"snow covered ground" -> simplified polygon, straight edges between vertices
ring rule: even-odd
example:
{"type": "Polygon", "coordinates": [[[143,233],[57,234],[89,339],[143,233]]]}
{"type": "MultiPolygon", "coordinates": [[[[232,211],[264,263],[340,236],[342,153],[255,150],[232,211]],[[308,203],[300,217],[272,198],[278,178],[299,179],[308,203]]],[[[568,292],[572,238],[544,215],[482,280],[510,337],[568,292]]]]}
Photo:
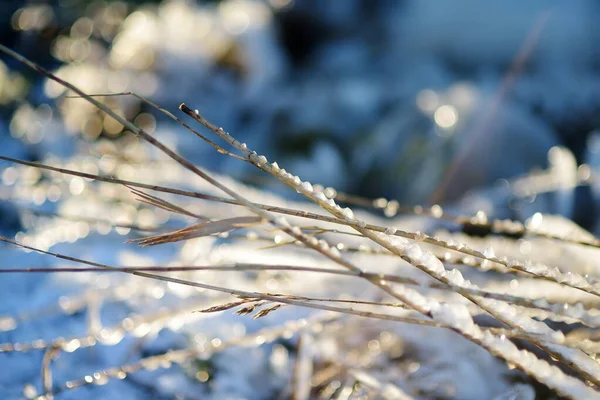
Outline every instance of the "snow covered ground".
{"type": "MultiPolygon", "coordinates": [[[[409,204],[442,203],[430,214],[509,218],[527,223],[530,230],[590,242],[598,231],[596,172],[600,165],[596,115],[600,102],[594,22],[599,7],[592,1],[484,4],[466,0],[442,6],[436,3],[348,1],[343,3],[234,0],[204,4],[176,0],[130,7],[118,2],[87,9],[53,40],[49,52],[62,64],[53,71],[89,94],[135,91],[192,123],[176,109],[182,101],[303,180],[372,198],[383,196],[409,204]]],[[[371,252],[382,247],[364,238],[330,232],[320,236],[340,250],[344,259],[368,273],[383,273],[416,280],[436,320],[459,325],[461,334],[442,328],[354,316],[287,304],[256,320],[250,316],[275,304],[256,306],[247,316],[234,315],[235,308],[207,314],[196,311],[238,300],[226,293],[115,272],[11,273],[0,278],[0,398],[34,398],[55,390],[57,399],[172,398],[190,399],[365,398],[529,399],[554,396],[546,387],[469,340],[471,317],[482,326],[505,327],[455,291],[429,288],[436,281],[401,258],[371,252]]],[[[340,269],[338,264],[303,246],[281,244],[290,237],[266,224],[220,235],[146,248],[127,240],[178,229],[194,223],[194,219],[141,203],[127,187],[1,162],[1,234],[35,248],[112,266],[213,266],[246,263],[340,269]]],[[[445,249],[418,241],[418,247],[444,258],[449,281],[461,286],[463,276],[479,288],[524,299],[544,299],[563,308],[513,306],[508,312],[501,302],[487,303],[509,321],[524,317],[527,332],[537,329],[529,317],[546,322],[572,341],[591,336],[600,323],[597,298],[598,248],[538,237],[470,236],[460,232],[460,225],[430,216],[398,214],[386,201],[388,213],[354,208],[357,218],[379,226],[434,236],[451,244],[445,249]],[[478,262],[450,249],[461,241],[489,257],[505,257],[564,284],[509,274],[496,263],[478,262]],[[590,285],[588,292],[567,287],[590,285]]],[[[41,79],[20,103],[18,87],[0,92],[0,101],[14,111],[0,124],[1,154],[78,171],[223,196],[221,192],[133,136],[82,99],[65,98],[59,84],[41,79]]],[[[104,98],[106,104],[153,135],[252,201],[323,214],[327,213],[247,163],[225,156],[133,96],[104,98]]],[[[336,300],[351,299],[373,302],[398,302],[367,280],[335,274],[247,269],[238,271],[184,271],[167,276],[224,288],[336,300]]],[[[65,24],[61,9],[28,7],[15,12],[11,24],[22,35],[14,47],[21,51],[48,26],[65,24]]],[[[0,268],[79,267],[83,265],[6,245],[0,248],[0,268]]],[[[147,191],[196,214],[213,220],[253,214],[242,207],[147,191]]],[[[311,301],[318,304],[382,313],[395,318],[415,318],[417,313],[397,306],[311,301]]],[[[5,83],[30,74],[3,57],[0,72],[5,83]]],[[[598,379],[595,342],[579,341],[589,346],[581,368],[598,379]]],[[[351,228],[299,218],[288,218],[293,225],[329,227],[353,233],[351,228]]],[[[579,391],[573,380],[556,380],[556,385],[579,391]]],[[[528,341],[518,344],[544,358],[528,341]]],[[[580,357],[563,349],[565,357],[580,357]]]]}

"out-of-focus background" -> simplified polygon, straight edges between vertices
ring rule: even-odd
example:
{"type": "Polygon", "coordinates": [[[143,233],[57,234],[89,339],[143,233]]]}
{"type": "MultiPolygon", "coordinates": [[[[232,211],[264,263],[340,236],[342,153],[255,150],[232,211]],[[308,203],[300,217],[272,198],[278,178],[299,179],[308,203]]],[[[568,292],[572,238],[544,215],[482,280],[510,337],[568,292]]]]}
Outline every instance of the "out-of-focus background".
{"type": "MultiPolygon", "coordinates": [[[[481,2],[477,1],[306,0],[20,1],[0,1],[0,41],[90,94],[136,92],[187,120],[176,108],[183,102],[301,179],[372,199],[387,197],[411,206],[441,204],[446,212],[511,219],[546,228],[559,236],[583,234],[571,221],[597,235],[600,155],[600,3],[594,0],[481,2]]],[[[304,375],[315,393],[339,398],[360,379],[348,376],[349,366],[363,369],[419,398],[507,399],[557,398],[546,388],[449,330],[336,316],[333,324],[294,319],[323,317],[302,307],[285,307],[257,320],[227,312],[208,314],[191,312],[233,300],[229,295],[117,274],[4,274],[0,279],[0,344],[31,343],[0,355],[0,397],[35,397],[56,390],[65,398],[169,398],[260,399],[289,397],[298,359],[314,360],[314,370],[304,375]],[[45,347],[66,336],[51,366],[52,376],[40,379],[45,347]],[[173,364],[151,358],[180,350],[198,351],[173,364]],[[109,376],[102,371],[136,362],[142,371],[109,376]],[[324,380],[311,383],[311,373],[324,380]]],[[[317,254],[282,244],[280,233],[261,227],[245,235],[206,238],[144,249],[125,240],[139,238],[152,228],[164,233],[189,225],[189,220],[138,201],[128,188],[1,162],[0,167],[0,233],[37,248],[112,265],[217,265],[236,262],[330,266],[317,254]]],[[[116,121],[8,57],[0,57],[0,155],[153,184],[208,191],[207,185],[135,138],[116,121]]],[[[223,155],[139,99],[126,95],[97,98],[171,147],[254,201],[318,211],[279,184],[245,163],[223,155]],[[251,186],[239,186],[224,175],[251,186]]],[[[598,276],[596,250],[528,237],[471,237],[457,232],[462,227],[437,220],[396,215],[397,204],[384,201],[387,219],[360,214],[373,223],[465,241],[483,252],[539,262],[577,274],[598,276]]],[[[186,279],[232,288],[314,296],[382,301],[381,292],[364,283],[314,274],[244,271],[185,273],[186,279]]],[[[488,270],[488,262],[476,270],[465,259],[445,261],[485,288],[539,300],[555,293],[566,311],[582,305],[579,292],[568,299],[550,283],[488,270]]],[[[424,279],[424,274],[399,260],[374,253],[357,237],[326,235],[347,257],[368,271],[424,279]]],[[[0,268],[74,266],[33,252],[2,245],[0,268]]],[[[237,208],[170,196],[181,207],[215,219],[241,212],[237,208]]],[[[447,292],[434,292],[431,298],[456,300],[447,292]]],[[[396,307],[390,313],[409,313],[396,307]]]]}
{"type": "MultiPolygon", "coordinates": [[[[453,201],[472,188],[486,187],[548,166],[548,151],[559,145],[568,148],[578,162],[598,167],[598,123],[600,104],[600,32],[595,23],[600,7],[594,0],[485,3],[467,0],[444,4],[437,2],[352,0],[336,1],[250,0],[220,1],[103,1],[61,0],[48,2],[7,0],[0,10],[2,42],[36,61],[90,93],[134,91],[173,111],[183,101],[264,153],[309,180],[370,197],[387,196],[411,204],[453,201]]],[[[83,141],[118,141],[126,135],[119,124],[78,100],[59,99],[62,89],[5,58],[0,65],[0,137],[6,153],[35,160],[50,153],[65,157],[73,148],[62,137],[64,131],[83,141]],[[54,115],[65,119],[65,129],[51,122],[54,115]]],[[[224,158],[160,115],[133,98],[111,98],[107,103],[131,120],[173,138],[182,154],[209,168],[251,183],[265,183],[235,160],[224,158]]],[[[527,218],[516,208],[505,212],[515,218],[527,218]]],[[[593,229],[589,214],[576,221],[593,229]]],[[[569,215],[572,209],[556,209],[551,211],[569,215]]]]}

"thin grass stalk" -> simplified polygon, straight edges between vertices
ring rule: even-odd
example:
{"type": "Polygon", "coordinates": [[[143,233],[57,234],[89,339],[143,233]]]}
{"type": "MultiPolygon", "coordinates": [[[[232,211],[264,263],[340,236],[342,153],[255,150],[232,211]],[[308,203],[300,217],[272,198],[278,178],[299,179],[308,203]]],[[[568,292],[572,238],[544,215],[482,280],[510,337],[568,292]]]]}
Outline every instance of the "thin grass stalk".
{"type": "MultiPolygon", "coordinates": [[[[418,256],[409,253],[410,247],[404,245],[400,246],[392,243],[387,235],[378,235],[369,230],[365,229],[366,224],[355,217],[351,210],[344,210],[319,192],[315,193],[310,183],[302,182],[299,178],[288,173],[277,165],[269,164],[266,158],[248,149],[247,145],[241,143],[222,129],[208,121],[197,112],[182,104],[179,109],[212,131],[243,154],[258,168],[270,174],[308,198],[339,219],[353,220],[358,225],[352,227],[360,233],[394,253],[429,275],[444,283],[451,284],[464,281],[460,272],[449,275],[441,263],[437,264],[433,262],[435,258],[428,258],[426,262],[421,261],[423,255],[433,257],[431,253],[423,252],[417,245],[413,254],[418,250],[418,256]]],[[[459,289],[460,294],[511,327],[526,332],[521,323],[533,324],[537,331],[545,331],[549,336],[545,340],[533,341],[536,345],[576,371],[587,380],[600,386],[600,365],[582,353],[574,353],[568,348],[550,344],[553,340],[550,336],[557,333],[546,325],[532,320],[524,321],[523,317],[515,319],[505,312],[500,312],[498,306],[493,300],[479,299],[459,289]]],[[[426,314],[431,316],[435,319],[436,315],[431,313],[431,308],[426,309],[421,308],[426,314]]],[[[436,244],[442,241],[433,238],[429,243],[436,244]]],[[[428,241],[427,235],[422,241],[428,241]]],[[[443,320],[446,316],[438,316],[443,320]]],[[[452,319],[445,322],[453,323],[452,319]]]]}
{"type": "MultiPolygon", "coordinates": [[[[187,161],[183,159],[142,130],[136,127],[133,131],[177,161],[183,166],[240,201],[250,209],[259,215],[263,216],[272,223],[291,235],[296,236],[299,240],[308,242],[309,240],[299,232],[293,232],[287,223],[282,220],[277,220],[261,210],[253,207],[252,203],[247,202],[244,198],[238,195],[205,174],[187,161]]],[[[469,330],[462,329],[450,323],[451,328],[466,337],[481,344],[494,354],[501,356],[505,358],[514,356],[512,349],[500,344],[493,336],[481,336],[480,331],[474,327],[469,330]]],[[[535,370],[528,369],[527,365],[532,362],[541,368],[545,364],[541,361],[527,356],[528,364],[524,363],[524,357],[514,359],[514,364],[528,373],[532,374],[560,392],[573,397],[577,393],[581,393],[584,389],[573,382],[568,385],[561,386],[551,382],[535,370]]],[[[425,306],[424,299],[414,291],[409,291],[403,288],[395,292],[384,282],[375,283],[387,292],[395,295],[426,315],[430,314],[430,306],[425,306]]],[[[46,71],[3,46],[1,50],[67,87],[84,96],[82,92],[65,82],[53,76],[46,71]]],[[[339,256],[319,248],[318,243],[314,243],[311,247],[327,257],[337,261],[350,268],[354,266],[339,261],[339,256]]],[[[90,98],[86,99],[102,109],[102,105],[90,98]]],[[[105,111],[120,122],[120,118],[109,110],[105,111]]],[[[124,125],[129,128],[129,124],[125,121],[124,125]]]]}

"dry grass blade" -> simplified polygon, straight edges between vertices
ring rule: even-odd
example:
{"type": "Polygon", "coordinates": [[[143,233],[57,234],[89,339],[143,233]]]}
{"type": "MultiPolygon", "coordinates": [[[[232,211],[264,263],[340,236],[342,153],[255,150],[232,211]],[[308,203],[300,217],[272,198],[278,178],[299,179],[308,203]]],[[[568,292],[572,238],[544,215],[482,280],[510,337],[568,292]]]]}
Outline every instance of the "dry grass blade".
{"type": "MultiPolygon", "coordinates": [[[[379,235],[366,228],[366,224],[355,217],[351,209],[343,209],[331,199],[327,199],[321,192],[315,192],[310,182],[306,182],[282,169],[276,164],[270,164],[264,156],[252,151],[229,134],[182,103],[180,109],[198,122],[214,132],[219,137],[239,150],[258,168],[275,177],[340,219],[345,219],[354,223],[353,228],[366,237],[379,244],[434,278],[445,284],[458,286],[457,292],[499,320],[516,329],[526,332],[525,326],[535,325],[535,329],[548,333],[542,340],[533,339],[534,343],[552,356],[571,368],[588,381],[600,386],[600,365],[583,353],[574,353],[565,347],[552,345],[551,335],[557,333],[545,324],[535,321],[528,317],[516,317],[513,307],[499,304],[494,300],[478,298],[463,290],[464,279],[459,271],[455,270],[450,274],[439,261],[431,253],[423,251],[419,246],[390,240],[389,235],[379,235]]],[[[424,314],[451,324],[456,330],[472,340],[476,340],[478,329],[463,329],[464,320],[460,322],[447,319],[446,315],[437,315],[431,312],[431,307],[420,307],[427,300],[417,293],[411,293],[411,298],[402,297],[402,300],[424,314]],[[423,300],[416,301],[417,297],[423,300]]],[[[403,232],[402,236],[406,235],[410,238],[427,242],[435,245],[457,250],[508,266],[509,261],[471,249],[465,245],[451,246],[444,241],[417,233],[403,232]]],[[[599,293],[584,277],[578,276],[578,281],[564,279],[574,286],[595,293],[599,293]]],[[[524,368],[529,373],[564,394],[571,390],[566,386],[557,389],[554,382],[535,374],[532,370],[524,368]]],[[[505,346],[493,339],[488,345],[494,346],[498,345],[500,350],[505,346]]],[[[517,263],[518,268],[528,272],[533,272],[527,266],[517,263]]],[[[554,273],[542,275],[563,282],[554,273]]],[[[578,383],[572,382],[576,388],[574,393],[583,388],[578,383]]],[[[461,310],[468,315],[471,322],[470,313],[465,309],[461,310]]],[[[376,285],[385,290],[385,283],[376,285]]],[[[389,234],[395,234],[397,230],[393,228],[389,234]]],[[[439,303],[434,303],[434,308],[440,307],[439,303]]],[[[500,355],[493,351],[488,347],[493,354],[500,355]]],[[[516,267],[511,261],[510,266],[516,267]]]]}
{"type": "Polygon", "coordinates": [[[589,240],[579,240],[530,229],[520,221],[495,219],[488,218],[484,213],[480,212],[471,217],[463,215],[454,215],[446,212],[438,205],[426,207],[420,205],[412,206],[402,205],[397,201],[383,198],[371,199],[339,192],[328,187],[326,191],[330,198],[341,202],[384,211],[385,216],[391,217],[399,213],[428,216],[437,219],[443,219],[459,225],[464,232],[476,236],[484,236],[488,234],[495,234],[517,239],[526,236],[530,236],[556,240],[568,243],[596,248],[600,248],[600,239],[596,238],[589,240]]]}
{"type": "Polygon", "coordinates": [[[199,310],[196,312],[206,313],[210,313],[228,310],[239,306],[245,304],[249,302],[254,302],[258,300],[252,299],[246,299],[241,301],[231,302],[227,303],[210,307],[205,309],[199,310]]]}
{"type": "Polygon", "coordinates": [[[242,316],[248,315],[254,311],[257,305],[250,305],[243,307],[235,311],[234,314],[242,316]]]}
{"type": "MultiPolygon", "coordinates": [[[[108,269],[77,267],[70,268],[66,267],[38,267],[4,268],[0,269],[0,274],[29,273],[79,273],[92,272],[96,273],[119,272],[168,272],[217,271],[223,272],[228,271],[242,272],[247,271],[269,271],[304,272],[366,278],[374,280],[384,279],[389,282],[394,282],[444,291],[455,291],[454,287],[436,283],[423,284],[411,279],[396,275],[371,273],[356,274],[351,271],[319,267],[312,267],[296,265],[277,265],[242,263],[236,263],[231,265],[199,265],[155,266],[150,267],[138,266],[125,266],[108,269]]],[[[566,318],[579,321],[590,327],[600,327],[598,319],[594,313],[596,306],[592,304],[588,305],[581,303],[553,303],[543,299],[534,299],[486,290],[476,289],[467,289],[474,295],[485,298],[494,299],[531,309],[537,309],[547,314],[542,318],[566,318]]],[[[401,303],[388,303],[351,300],[305,298],[295,297],[293,298],[309,301],[342,302],[397,307],[406,307],[401,303]]]]}
{"type": "Polygon", "coordinates": [[[126,185],[135,195],[139,196],[139,200],[145,203],[162,209],[171,212],[195,218],[202,220],[207,220],[208,218],[195,213],[189,211],[172,203],[160,198],[160,197],[148,194],[142,191],[126,185]]]}
{"type": "Polygon", "coordinates": [[[260,301],[243,307],[235,311],[234,314],[238,315],[243,316],[247,315],[255,311],[255,309],[269,303],[269,302],[260,301]]]}
{"type": "MultiPolygon", "coordinates": [[[[200,169],[192,163],[134,124],[128,121],[98,101],[86,94],[77,87],[51,73],[40,66],[5,46],[0,45],[0,51],[8,55],[66,88],[71,90],[84,98],[90,103],[104,112],[163,153],[186,169],[235,199],[250,210],[284,232],[302,242],[314,250],[333,261],[351,270],[359,271],[360,269],[341,258],[339,252],[333,252],[328,244],[324,245],[317,240],[313,241],[299,230],[292,229],[288,221],[281,217],[276,218],[253,203],[237,192],[229,188],[200,169]]],[[[380,286],[384,291],[392,292],[388,286],[375,283],[376,286],[380,286]]]]}
{"type": "Polygon", "coordinates": [[[278,304],[277,304],[267,308],[264,308],[259,311],[254,315],[253,314],[253,319],[258,319],[266,316],[272,312],[282,307],[284,305],[278,304]]]}
{"type": "MultiPolygon", "coordinates": [[[[473,250],[462,244],[447,242],[422,234],[406,232],[395,229],[393,235],[415,240],[419,240],[476,258],[491,262],[492,266],[498,264],[515,272],[529,275],[533,277],[563,284],[600,297],[600,290],[594,284],[582,281],[590,278],[574,276],[577,274],[565,274],[556,269],[552,269],[552,273],[538,272],[539,268],[534,268],[525,264],[506,260],[502,258],[486,256],[483,252],[473,250]],[[573,282],[575,278],[579,280],[573,282]]],[[[39,163],[16,159],[0,155],[0,159],[15,163],[100,181],[142,188],[189,197],[239,206],[244,204],[234,199],[229,199],[217,196],[171,188],[158,185],[150,185],[132,181],[122,180],[104,176],[80,172],[46,165],[39,163]]],[[[252,203],[257,207],[266,211],[338,224],[354,227],[359,227],[358,223],[351,221],[299,210],[256,203],[252,203]]],[[[388,228],[365,223],[364,229],[385,233],[388,228]]],[[[451,263],[475,266],[480,264],[474,260],[467,262],[463,259],[454,259],[451,263]]],[[[388,250],[389,254],[394,254],[388,250]]]]}
{"type": "Polygon", "coordinates": [[[231,231],[256,226],[262,224],[266,221],[260,217],[236,217],[215,221],[209,221],[194,225],[169,233],[138,239],[133,239],[128,242],[136,242],[142,246],[150,246],[187,240],[231,231]]]}
{"type": "MultiPolygon", "coordinates": [[[[46,251],[0,236],[0,240],[19,247],[69,261],[93,266],[104,269],[125,272],[137,276],[197,288],[205,289],[230,294],[239,298],[257,299],[266,302],[270,302],[294,305],[304,307],[328,311],[338,312],[370,318],[393,321],[448,328],[442,324],[437,323],[428,319],[420,318],[405,317],[365,311],[360,311],[349,308],[337,307],[326,305],[309,303],[299,297],[265,293],[252,292],[213,285],[160,275],[137,271],[130,271],[126,269],[120,269],[111,265],[94,262],[54,252],[46,251]]],[[[0,352],[23,351],[23,346],[18,346],[10,344],[6,344],[0,347],[0,352]]],[[[27,349],[34,349],[38,347],[33,346],[27,349]]]]}
{"type": "MultiPolygon", "coordinates": [[[[134,271],[124,271],[138,276],[217,291],[231,294],[242,298],[261,300],[253,305],[240,309],[238,313],[243,315],[253,312],[257,306],[261,306],[270,302],[293,305],[359,316],[369,318],[438,327],[447,327],[442,324],[427,319],[399,316],[332,306],[312,303],[312,301],[334,301],[330,299],[312,299],[304,297],[264,293],[248,292],[174,278],[134,271]]],[[[60,347],[68,344],[66,340],[60,339],[58,341],[45,344],[37,341],[31,344],[0,344],[0,352],[26,351],[44,349],[50,347],[60,347]]],[[[77,258],[41,250],[14,241],[10,239],[0,237],[0,240],[31,250],[54,256],[63,259],[108,269],[118,269],[105,264],[95,263],[77,258]]],[[[515,334],[511,331],[494,329],[495,334],[511,337],[515,334]]],[[[537,340],[536,337],[520,334],[516,336],[529,340],[537,340]]]]}
{"type": "MultiPolygon", "coordinates": [[[[496,264],[517,272],[564,285],[595,295],[600,297],[600,286],[589,277],[571,273],[567,274],[562,272],[558,269],[532,265],[485,254],[485,252],[472,249],[463,243],[456,243],[452,240],[446,241],[420,233],[405,232],[394,228],[392,235],[425,242],[437,246],[496,264]]],[[[211,201],[241,206],[245,203],[235,199],[229,199],[217,196],[171,188],[158,185],[151,185],[71,170],[13,158],[0,155],[0,159],[19,164],[105,182],[120,184],[211,201]]],[[[265,211],[328,222],[382,233],[388,232],[389,228],[370,224],[361,224],[355,221],[327,216],[310,212],[256,203],[252,203],[253,206],[265,211]]]]}
{"type": "MultiPolygon", "coordinates": [[[[291,226],[284,218],[276,218],[235,191],[230,189],[204,172],[141,129],[125,120],[72,85],[62,80],[16,53],[0,45],[0,50],[75,92],[176,161],[182,166],[229,195],[253,212],[263,221],[267,221],[307,246],[346,268],[421,313],[423,317],[415,322],[448,328],[477,344],[562,394],[572,398],[584,397],[591,398],[597,394],[580,380],[564,374],[528,352],[519,352],[511,342],[482,329],[473,321],[471,313],[465,306],[449,303],[443,303],[400,285],[393,285],[382,279],[369,279],[361,269],[346,259],[326,242],[303,234],[299,228],[291,226]]],[[[381,245],[445,284],[456,286],[459,293],[510,326],[526,331],[517,319],[507,313],[497,313],[500,305],[494,302],[483,302],[472,295],[463,284],[461,272],[449,275],[440,261],[429,253],[423,253],[418,245],[406,245],[398,246],[390,241],[389,235],[379,235],[367,228],[365,223],[353,217],[351,210],[344,212],[333,202],[328,202],[313,192],[310,183],[301,181],[298,177],[278,172],[270,165],[266,169],[266,158],[251,151],[218,128],[189,110],[197,120],[207,126],[246,156],[253,164],[277,177],[333,214],[336,220],[344,220],[362,235],[381,245]]],[[[542,328],[539,337],[527,337],[535,344],[543,348],[559,360],[572,367],[579,377],[598,384],[598,376],[587,358],[581,358],[579,353],[565,351],[564,346],[549,347],[555,338],[549,335],[555,331],[542,328]]],[[[133,275],[222,292],[278,303],[305,305],[305,301],[273,295],[248,292],[135,271],[133,275]]],[[[437,239],[408,232],[401,232],[412,239],[422,239],[426,242],[506,265],[507,261],[465,247],[461,248],[437,239]]],[[[406,322],[407,320],[392,315],[360,312],[350,309],[344,309],[345,313],[406,322]]],[[[103,268],[115,269],[108,265],[88,262],[74,257],[43,251],[42,253],[103,268]]],[[[310,307],[338,312],[339,308],[314,304],[310,307]]],[[[589,282],[584,278],[582,282],[575,280],[573,287],[585,287],[589,282]]],[[[520,268],[526,272],[531,272],[530,267],[518,265],[510,268],[520,268]]],[[[13,243],[32,250],[38,249],[12,241],[13,243]]],[[[520,318],[525,323],[530,326],[534,321],[520,318]]],[[[181,235],[191,234],[183,229],[181,235]]],[[[541,327],[535,324],[533,331],[541,327]]],[[[477,289],[475,285],[468,286],[477,289]]]]}

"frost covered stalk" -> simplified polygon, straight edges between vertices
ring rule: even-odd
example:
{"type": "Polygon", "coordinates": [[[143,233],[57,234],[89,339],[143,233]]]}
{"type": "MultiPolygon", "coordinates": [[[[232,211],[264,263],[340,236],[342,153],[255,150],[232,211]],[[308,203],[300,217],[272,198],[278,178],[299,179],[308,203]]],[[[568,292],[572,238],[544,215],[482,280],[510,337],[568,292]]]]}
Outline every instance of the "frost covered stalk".
{"type": "MultiPolygon", "coordinates": [[[[600,296],[600,288],[594,279],[575,273],[497,256],[492,249],[480,251],[456,238],[445,240],[416,231],[401,230],[396,226],[369,224],[357,217],[352,209],[343,207],[319,188],[273,163],[183,104],[180,109],[234,147],[240,155],[233,154],[189,127],[173,115],[154,105],[215,148],[224,155],[248,162],[284,183],[332,215],[328,217],[306,211],[255,203],[235,184],[209,175],[153,136],[108,108],[98,100],[0,44],[0,50],[67,88],[110,116],[196,177],[225,193],[228,198],[80,172],[1,156],[4,160],[51,171],[126,186],[144,203],[171,213],[201,221],[183,228],[136,240],[140,245],[150,246],[201,238],[231,239],[239,231],[283,232],[291,238],[287,243],[273,237],[274,246],[297,245],[316,253],[337,269],[322,266],[277,264],[190,265],[142,267],[122,267],[49,251],[21,241],[3,238],[4,242],[32,251],[89,266],[78,271],[66,268],[54,270],[65,273],[88,273],[96,268],[108,273],[123,273],[174,287],[215,292],[235,296],[237,300],[228,302],[220,298],[217,305],[199,307],[205,315],[237,308],[240,315],[254,313],[255,318],[277,315],[294,306],[325,311],[325,316],[294,325],[284,325],[281,330],[265,329],[254,335],[241,334],[241,339],[229,341],[227,346],[266,343],[270,338],[291,337],[306,325],[317,327],[303,343],[297,362],[304,366],[296,375],[297,392],[307,396],[310,392],[306,382],[317,380],[319,363],[332,357],[324,355],[320,361],[314,348],[324,345],[312,339],[327,335],[322,320],[335,319],[329,313],[370,318],[375,320],[426,326],[451,330],[560,394],[573,399],[599,399],[600,367],[593,353],[598,346],[593,340],[579,342],[539,320],[543,318],[580,322],[591,327],[599,327],[598,315],[585,299],[563,304],[494,290],[486,285],[471,283],[458,268],[448,270],[445,266],[453,257],[439,257],[420,244],[457,252],[505,267],[506,273],[520,273],[558,283],[569,290],[576,289],[588,295],[600,296]],[[265,273],[298,272],[353,279],[365,283],[360,288],[368,298],[352,298],[310,297],[291,294],[297,281],[292,280],[286,288],[290,293],[238,289],[225,283],[211,284],[193,274],[201,272],[212,273],[214,279],[225,271],[265,273]],[[325,228],[309,228],[291,223],[285,215],[352,227],[360,240],[366,239],[380,247],[384,255],[399,257],[438,282],[424,283],[402,274],[372,272],[347,250],[350,246],[338,246],[318,235],[325,233],[332,235],[351,233],[325,228]],[[212,201],[216,203],[242,206],[253,215],[206,217],[174,202],[143,192],[139,189],[151,190],[212,201]],[[525,339],[570,370],[568,374],[528,349],[518,348],[510,338],[525,339]],[[490,315],[503,327],[481,324],[481,317],[490,315]],[[381,300],[382,295],[401,302],[392,303],[381,300]],[[181,272],[181,277],[171,277],[166,273],[181,272]]],[[[99,337],[106,345],[116,345],[127,335],[146,337],[154,325],[179,327],[190,322],[182,320],[191,309],[204,302],[194,302],[171,313],[124,319],[121,323],[102,329],[90,322],[90,333],[64,339],[9,343],[0,346],[0,352],[19,352],[46,349],[59,349],[70,352],[95,345],[99,337]]],[[[191,349],[172,351],[74,380],[55,390],[49,372],[43,384],[46,396],[92,383],[103,384],[110,378],[123,378],[138,370],[183,363],[191,359],[206,357],[224,344],[215,338],[207,346],[202,339],[194,337],[191,349]]],[[[337,366],[345,371],[345,382],[355,382],[388,398],[407,398],[410,390],[341,360],[337,366]]],[[[369,351],[380,350],[392,335],[385,330],[368,342],[369,351]]],[[[289,365],[282,351],[269,362],[278,366],[289,365]]],[[[12,329],[18,323],[13,319],[0,320],[0,325],[12,329]]],[[[22,269],[31,273],[49,272],[41,266],[22,269]]],[[[209,373],[203,370],[196,373],[197,380],[205,382],[209,373]]],[[[49,353],[43,370],[50,371],[53,354],[49,353]]],[[[159,299],[164,296],[164,289],[157,287],[153,293],[159,299]]],[[[593,241],[569,241],[574,245],[593,245],[593,241]]],[[[455,264],[482,266],[476,262],[459,261],[455,264]]],[[[89,313],[94,314],[93,301],[89,300],[89,313]]],[[[338,343],[345,339],[343,334],[335,337],[338,343]]],[[[72,311],[84,307],[61,307],[72,311]]],[[[273,279],[268,279],[267,286],[274,285],[273,279]]]]}
{"type": "MultiPolygon", "coordinates": [[[[349,208],[343,208],[319,191],[314,191],[312,184],[307,182],[279,167],[277,163],[269,164],[266,157],[248,149],[247,145],[238,141],[222,129],[209,122],[197,112],[182,104],[180,109],[236,148],[250,160],[254,165],[285,183],[338,218],[356,222],[354,228],[363,235],[384,247],[440,281],[459,287],[477,287],[462,278],[462,274],[456,269],[448,272],[440,261],[431,253],[423,250],[415,243],[392,237],[398,230],[391,227],[382,234],[375,233],[366,229],[366,223],[355,218],[353,211],[349,208]]],[[[571,392],[567,387],[551,386],[552,379],[548,380],[549,371],[553,368],[530,353],[524,351],[520,354],[512,343],[507,346],[504,338],[498,338],[488,334],[483,342],[483,334],[474,323],[468,309],[462,304],[440,304],[434,300],[425,298],[415,291],[401,287],[405,303],[422,313],[430,316],[435,320],[458,331],[466,337],[480,344],[495,354],[502,355],[525,371],[566,395],[577,396],[591,393],[587,385],[572,381],[575,391],[571,392]],[[533,365],[535,369],[543,371],[541,375],[530,369],[533,365]],[[522,362],[516,362],[520,357],[522,362]]],[[[508,304],[489,299],[480,299],[459,289],[458,292],[501,321],[521,331],[548,335],[545,340],[535,341],[538,345],[576,370],[596,385],[600,384],[600,365],[581,351],[551,343],[563,340],[562,333],[554,331],[544,324],[525,316],[517,316],[517,311],[508,304]]],[[[558,374],[561,382],[570,379],[554,366],[554,372],[558,374]]],[[[493,255],[481,253],[487,261],[501,261],[493,255]]],[[[389,284],[384,280],[379,280],[379,286],[385,288],[389,284]]],[[[467,245],[459,244],[456,249],[464,249],[467,245]]],[[[438,244],[439,240],[434,239],[434,244],[438,244]]],[[[471,251],[475,255],[480,253],[471,251]]]]}

